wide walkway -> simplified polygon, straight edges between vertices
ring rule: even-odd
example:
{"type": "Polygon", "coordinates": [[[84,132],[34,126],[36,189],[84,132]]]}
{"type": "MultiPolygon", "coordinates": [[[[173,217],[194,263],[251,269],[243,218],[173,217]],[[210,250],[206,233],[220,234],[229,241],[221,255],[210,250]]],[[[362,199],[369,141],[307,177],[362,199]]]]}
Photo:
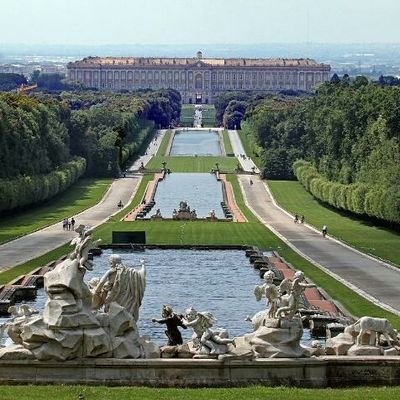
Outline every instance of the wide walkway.
{"type": "MultiPolygon", "coordinates": [[[[80,224],[95,227],[106,221],[110,216],[120,211],[117,205],[121,200],[125,207],[127,206],[137,190],[142,175],[136,172],[143,161],[144,166],[156,152],[166,130],[158,131],[156,140],[151,143],[147,151],[147,154],[141,157],[129,168],[125,178],[121,178],[114,180],[109,189],[101,201],[96,205],[75,216],[76,226],[80,224]]],[[[3,271],[42,255],[70,241],[77,233],[69,231],[63,231],[61,222],[50,226],[38,231],[1,245],[0,246],[0,271],[3,271]]]]}
{"type": "Polygon", "coordinates": [[[228,134],[231,142],[233,151],[245,172],[252,172],[254,167],[255,174],[260,172],[258,168],[250,158],[246,156],[246,153],[243,146],[239,136],[236,130],[228,130],[228,134]],[[240,156],[244,154],[244,157],[240,156]]]}
{"type": "Polygon", "coordinates": [[[303,224],[295,224],[293,218],[274,204],[265,184],[260,177],[252,177],[253,185],[250,185],[247,175],[238,175],[239,181],[243,190],[245,199],[249,206],[262,222],[308,258],[322,267],[329,273],[337,278],[363,295],[383,307],[400,315],[400,270],[397,269],[356,251],[330,238],[323,238],[320,233],[303,224]]]}

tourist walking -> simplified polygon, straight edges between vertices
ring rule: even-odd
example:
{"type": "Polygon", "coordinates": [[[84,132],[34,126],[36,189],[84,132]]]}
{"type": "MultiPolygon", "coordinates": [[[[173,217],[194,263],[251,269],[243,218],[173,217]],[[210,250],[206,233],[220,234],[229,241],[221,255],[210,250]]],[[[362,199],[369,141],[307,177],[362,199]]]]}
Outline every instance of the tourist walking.
{"type": "Polygon", "coordinates": [[[75,220],[73,216],[71,219],[71,229],[74,230],[75,222],[75,220]]]}
{"type": "Polygon", "coordinates": [[[303,224],[305,219],[304,215],[301,215],[300,219],[300,223],[303,224]]]}
{"type": "Polygon", "coordinates": [[[64,218],[62,224],[63,230],[66,230],[67,228],[67,220],[68,219],[64,218]]]}
{"type": "Polygon", "coordinates": [[[294,221],[294,223],[298,224],[297,223],[299,222],[299,218],[297,214],[295,214],[294,221]]]}
{"type": "Polygon", "coordinates": [[[326,237],[328,228],[327,227],[326,225],[323,225],[322,230],[322,236],[325,237],[326,237]]]}

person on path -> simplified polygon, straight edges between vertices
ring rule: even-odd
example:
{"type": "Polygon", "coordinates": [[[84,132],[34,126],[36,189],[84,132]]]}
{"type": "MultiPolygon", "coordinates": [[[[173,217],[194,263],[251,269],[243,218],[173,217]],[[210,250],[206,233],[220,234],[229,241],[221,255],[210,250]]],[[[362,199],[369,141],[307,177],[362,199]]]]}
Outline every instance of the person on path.
{"type": "Polygon", "coordinates": [[[294,221],[294,223],[298,224],[297,223],[299,222],[299,218],[297,214],[295,214],[294,221]]]}
{"type": "Polygon", "coordinates": [[[67,220],[68,219],[64,218],[62,223],[63,229],[64,230],[68,229],[67,228],[67,220]]]}
{"type": "Polygon", "coordinates": [[[328,229],[326,225],[323,225],[322,229],[322,233],[323,237],[326,237],[327,233],[327,229],[328,229]]]}
{"type": "Polygon", "coordinates": [[[74,230],[75,222],[75,220],[73,216],[71,219],[71,229],[74,230]]]}
{"type": "Polygon", "coordinates": [[[305,219],[305,218],[303,214],[300,218],[300,223],[303,224],[305,219]]]}

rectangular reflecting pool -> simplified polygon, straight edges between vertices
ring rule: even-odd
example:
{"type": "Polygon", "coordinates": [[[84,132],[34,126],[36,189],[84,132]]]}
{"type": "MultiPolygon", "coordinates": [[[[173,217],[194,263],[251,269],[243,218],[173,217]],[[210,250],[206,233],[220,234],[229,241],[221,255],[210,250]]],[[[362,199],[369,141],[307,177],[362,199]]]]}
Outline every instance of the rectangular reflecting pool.
{"type": "Polygon", "coordinates": [[[154,199],[156,203],[153,210],[160,209],[163,218],[172,218],[172,214],[174,209],[178,210],[180,201],[186,201],[192,210],[195,209],[198,218],[206,218],[211,210],[215,210],[216,218],[225,218],[220,204],[223,200],[222,183],[216,179],[215,175],[208,173],[172,173],[163,180],[159,182],[157,188],[154,199]]]}
{"type": "Polygon", "coordinates": [[[204,156],[217,156],[221,155],[220,138],[218,132],[210,130],[211,131],[199,130],[189,130],[185,131],[176,131],[173,141],[170,153],[171,156],[195,155],[204,156]]]}
{"type": "MultiPolygon", "coordinates": [[[[160,345],[168,342],[164,333],[165,325],[159,325],[152,322],[151,318],[161,318],[161,309],[163,304],[168,304],[179,313],[184,313],[187,308],[192,306],[198,311],[210,311],[217,319],[216,327],[221,327],[227,329],[231,337],[240,336],[252,332],[252,325],[244,319],[266,308],[265,299],[257,303],[254,293],[254,286],[262,283],[258,271],[252,268],[244,251],[238,250],[158,249],[147,249],[143,252],[134,252],[121,250],[115,251],[108,249],[100,256],[94,258],[94,270],[86,272],[84,279],[87,283],[92,277],[101,277],[110,268],[108,259],[111,254],[120,254],[125,266],[138,266],[142,258],[145,262],[146,268],[146,288],[139,315],[138,326],[140,335],[149,335],[154,341],[160,345]]],[[[43,289],[39,289],[36,301],[25,301],[38,311],[42,312],[47,297],[43,289]]],[[[189,340],[193,333],[191,329],[181,330],[184,341],[189,340]]],[[[309,331],[305,330],[302,343],[310,343],[309,331]]],[[[0,344],[10,344],[12,340],[3,336],[0,344]]],[[[0,324],[7,322],[8,318],[0,318],[0,324]]]]}

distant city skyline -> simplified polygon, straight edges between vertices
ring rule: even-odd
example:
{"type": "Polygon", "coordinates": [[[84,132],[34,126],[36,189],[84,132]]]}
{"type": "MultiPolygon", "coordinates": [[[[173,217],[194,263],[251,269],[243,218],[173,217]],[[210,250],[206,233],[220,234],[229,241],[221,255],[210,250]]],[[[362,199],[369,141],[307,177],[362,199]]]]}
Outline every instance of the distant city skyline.
{"type": "Polygon", "coordinates": [[[241,0],[88,0],[0,0],[0,45],[9,44],[24,44],[28,45],[47,44],[74,45],[153,44],[164,45],[201,43],[208,44],[236,43],[241,44],[277,43],[399,43],[400,29],[397,19],[400,14],[400,3],[396,0],[382,0],[378,2],[370,0],[338,0],[334,1],[314,0],[249,0],[245,2],[241,0]]]}

